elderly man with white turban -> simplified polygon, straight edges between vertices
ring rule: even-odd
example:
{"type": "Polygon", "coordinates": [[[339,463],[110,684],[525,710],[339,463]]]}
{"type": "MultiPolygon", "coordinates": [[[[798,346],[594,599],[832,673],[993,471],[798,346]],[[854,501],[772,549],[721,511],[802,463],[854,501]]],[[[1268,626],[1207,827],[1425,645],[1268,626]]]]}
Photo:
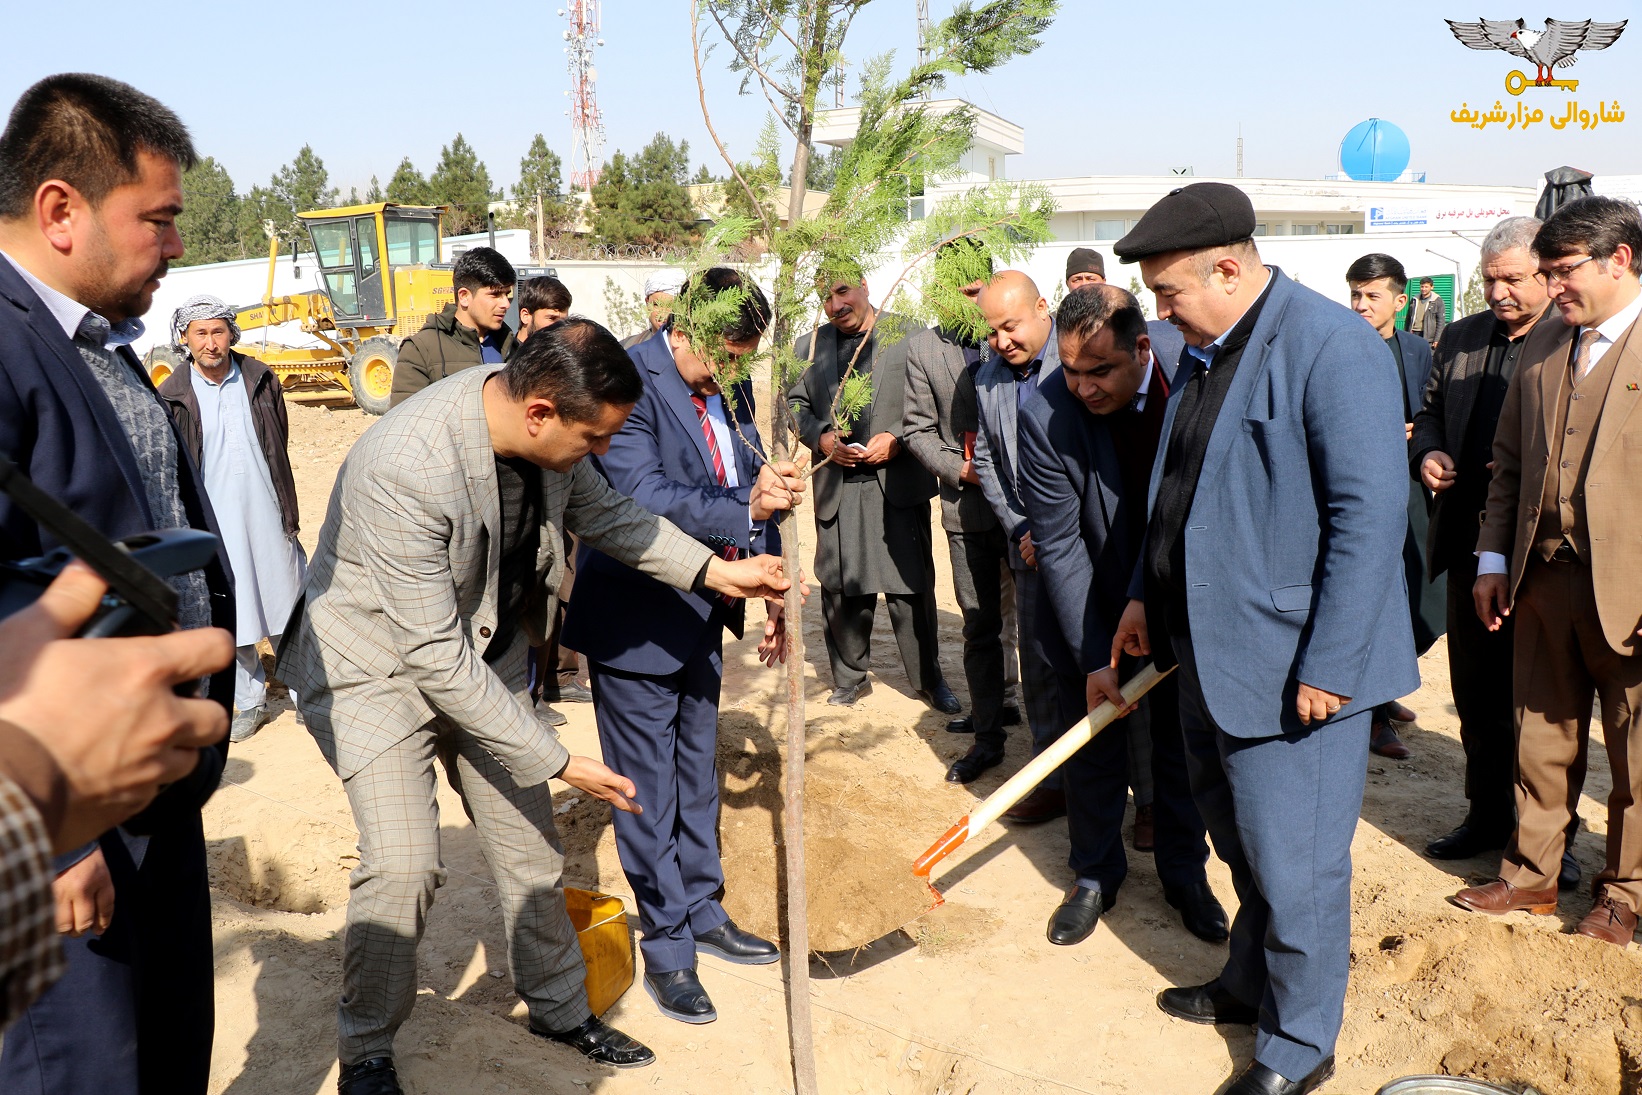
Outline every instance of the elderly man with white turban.
{"type": "Polygon", "coordinates": [[[623,340],[621,346],[628,349],[647,339],[665,326],[672,313],[672,302],[683,286],[685,275],[683,270],[675,268],[666,268],[647,275],[643,287],[643,298],[648,310],[649,324],[645,329],[623,340]]]}
{"type": "Polygon", "coordinates": [[[266,719],[266,680],[257,644],[268,637],[276,646],[305,581],[306,560],[298,541],[298,502],[288,455],[288,420],[280,381],[265,364],[231,349],[240,340],[234,310],[215,297],[203,295],[190,298],[172,317],[172,338],[191,366],[172,375],[158,388],[202,477],[235,578],[236,642],[235,712],[229,740],[240,743],[253,735],[266,719]]]}

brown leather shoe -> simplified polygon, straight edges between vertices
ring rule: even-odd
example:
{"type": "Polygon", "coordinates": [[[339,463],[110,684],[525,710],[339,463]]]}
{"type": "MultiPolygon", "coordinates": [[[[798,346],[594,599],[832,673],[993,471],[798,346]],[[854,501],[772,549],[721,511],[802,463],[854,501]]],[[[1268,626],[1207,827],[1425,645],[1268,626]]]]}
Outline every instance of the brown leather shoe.
{"type": "Polygon", "coordinates": [[[1035,824],[1066,816],[1066,798],[1063,790],[1039,786],[1002,815],[1005,820],[1025,824],[1035,824]]]}
{"type": "Polygon", "coordinates": [[[1153,805],[1136,806],[1132,840],[1134,849],[1138,851],[1153,851],[1155,844],[1155,823],[1153,805]]]}
{"type": "Polygon", "coordinates": [[[1604,890],[1597,898],[1591,910],[1581,921],[1577,929],[1578,934],[1611,943],[1624,948],[1631,942],[1638,923],[1637,915],[1604,890]]]}
{"type": "Polygon", "coordinates": [[[1373,722],[1371,729],[1370,749],[1374,754],[1394,760],[1409,759],[1412,755],[1411,750],[1401,740],[1391,721],[1373,722]]]}
{"type": "Polygon", "coordinates": [[[1522,890],[1499,878],[1484,885],[1466,888],[1449,898],[1450,902],[1461,908],[1491,915],[1500,915],[1514,911],[1525,911],[1538,915],[1555,914],[1558,892],[1555,885],[1543,890],[1522,890]]]}
{"type": "Polygon", "coordinates": [[[1387,713],[1390,719],[1396,722],[1413,723],[1417,721],[1417,715],[1412,709],[1397,701],[1393,701],[1387,705],[1387,713]]]}

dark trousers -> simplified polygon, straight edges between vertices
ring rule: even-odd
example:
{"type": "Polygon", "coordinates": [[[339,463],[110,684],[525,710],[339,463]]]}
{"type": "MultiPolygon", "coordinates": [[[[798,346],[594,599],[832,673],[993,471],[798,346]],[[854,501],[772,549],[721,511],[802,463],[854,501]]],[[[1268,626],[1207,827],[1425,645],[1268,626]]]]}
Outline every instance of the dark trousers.
{"type": "Polygon", "coordinates": [[[560,636],[573,589],[576,556],[579,548],[579,539],[565,530],[563,534],[564,572],[559,589],[557,607],[546,643],[534,653],[535,660],[532,667],[532,694],[546,703],[552,703],[560,698],[559,688],[575,683],[579,672],[579,656],[577,652],[561,645],[560,636]]]}
{"type": "Polygon", "coordinates": [[[590,661],[590,675],[604,763],[634,781],[643,815],[612,811],[619,856],[637,902],[644,937],[640,945],[648,973],[694,968],[694,934],[716,928],[728,919],[718,899],[724,884],[717,834],[719,807],[716,756],[722,663],[719,639],[704,644],[676,673],[660,676],[627,673],[590,661]]]}
{"type": "Polygon", "coordinates": [[[1513,639],[1516,616],[1507,616],[1498,632],[1489,632],[1476,615],[1472,593],[1476,577],[1477,557],[1467,553],[1450,563],[1447,575],[1447,614],[1448,656],[1452,694],[1460,722],[1460,736],[1466,759],[1465,791],[1469,804],[1467,820],[1470,824],[1508,832],[1514,826],[1516,737],[1513,698],[1513,639]]]}
{"type": "MultiPolygon", "coordinates": [[[[865,680],[869,667],[871,634],[879,594],[849,595],[822,589],[822,607],[825,626],[825,640],[835,688],[853,687],[865,680]]],[[[930,691],[943,679],[938,660],[938,635],[933,581],[923,593],[883,594],[905,671],[914,691],[930,691]]]]}
{"type": "Polygon", "coordinates": [[[0,1091],[8,1095],[204,1095],[208,1084],[214,1027],[213,960],[204,843],[198,814],[169,823],[148,841],[139,871],[119,833],[106,834],[100,841],[116,893],[114,919],[104,936],[62,939],[68,962],[66,973],[4,1033],[0,1064],[0,1091]]]}
{"type": "Polygon", "coordinates": [[[1180,712],[1192,792],[1218,855],[1229,866],[1240,905],[1231,926],[1230,953],[1219,978],[1224,987],[1240,1000],[1260,1008],[1253,1058],[1290,1080],[1304,1077],[1334,1051],[1342,1020],[1350,960],[1351,841],[1360,814],[1367,769],[1370,711],[1364,710],[1306,732],[1259,738],[1232,737],[1214,722],[1203,696],[1191,640],[1175,637],[1172,644],[1179,663],[1180,712]]]}
{"type": "MultiPolygon", "coordinates": [[[[1178,687],[1173,674],[1154,687],[1133,714],[1108,726],[1070,758],[1062,768],[1071,849],[1068,863],[1077,884],[1098,886],[1105,895],[1115,895],[1126,877],[1128,864],[1121,829],[1128,796],[1130,728],[1138,721],[1149,739],[1156,827],[1153,854],[1159,878],[1166,889],[1173,890],[1206,880],[1207,844],[1204,825],[1192,796],[1181,730],[1178,687]]],[[[1061,721],[1070,728],[1087,713],[1085,677],[1062,673],[1057,675],[1061,721]]]]}
{"type": "Polygon", "coordinates": [[[947,531],[955,595],[963,617],[964,670],[970,697],[970,714],[978,743],[1001,746],[1006,735],[1000,720],[1006,689],[1002,606],[1008,545],[1001,527],[978,532],[947,531]]]}

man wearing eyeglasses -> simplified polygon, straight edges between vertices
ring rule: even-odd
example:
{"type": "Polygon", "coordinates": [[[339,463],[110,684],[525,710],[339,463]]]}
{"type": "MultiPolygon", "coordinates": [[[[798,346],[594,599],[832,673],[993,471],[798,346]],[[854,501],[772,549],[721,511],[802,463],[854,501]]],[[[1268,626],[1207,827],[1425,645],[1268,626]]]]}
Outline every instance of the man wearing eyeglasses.
{"type": "Polygon", "coordinates": [[[1435,495],[1425,544],[1428,582],[1447,574],[1446,634],[1451,686],[1466,758],[1465,793],[1469,803],[1463,823],[1427,845],[1427,855],[1440,860],[1466,859],[1503,849],[1515,825],[1515,729],[1511,687],[1512,625],[1507,617],[1498,631],[1489,631],[1477,617],[1471,596],[1477,568],[1476,543],[1491,477],[1493,439],[1511,378],[1515,375],[1526,339],[1549,307],[1533,244],[1542,221],[1527,215],[1500,220],[1483,241],[1480,267],[1487,310],[1454,321],[1437,352],[1421,408],[1414,418],[1411,446],[1413,476],[1435,495]]]}
{"type": "Polygon", "coordinates": [[[1463,890],[1451,900],[1462,907],[1494,915],[1516,910],[1554,914],[1559,866],[1586,761],[1593,701],[1599,699],[1615,789],[1610,793],[1606,863],[1594,882],[1595,900],[1578,933],[1625,947],[1632,939],[1642,901],[1642,591],[1642,524],[1636,516],[1635,485],[1642,477],[1642,416],[1633,413],[1642,396],[1642,280],[1642,222],[1635,204],[1604,196],[1574,201],[1549,218],[1534,239],[1540,270],[1563,323],[1539,323],[1522,349],[1523,364],[1509,386],[1493,446],[1494,467],[1478,549],[1474,605],[1483,625],[1496,632],[1514,611],[1514,691],[1518,726],[1516,801],[1518,820],[1496,881],[1463,890]]]}

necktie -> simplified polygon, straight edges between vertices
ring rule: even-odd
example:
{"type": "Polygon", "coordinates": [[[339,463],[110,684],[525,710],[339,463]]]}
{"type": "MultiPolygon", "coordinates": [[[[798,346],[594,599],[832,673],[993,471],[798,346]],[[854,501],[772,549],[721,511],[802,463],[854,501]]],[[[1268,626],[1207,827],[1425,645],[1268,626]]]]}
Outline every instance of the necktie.
{"type": "Polygon", "coordinates": [[[1600,332],[1594,328],[1584,328],[1579,337],[1578,348],[1574,363],[1574,377],[1576,381],[1582,379],[1592,368],[1591,351],[1595,342],[1600,336],[1600,332]]]}
{"type": "Polygon", "coordinates": [[[692,393],[690,397],[698,416],[699,422],[705,438],[706,444],[719,485],[727,485],[725,466],[717,442],[716,433],[708,416],[706,401],[702,395],[692,393]]]}
{"type": "MultiPolygon", "coordinates": [[[[693,392],[690,397],[702,429],[717,481],[720,486],[727,486],[727,479],[724,463],[718,445],[715,432],[707,413],[706,398],[693,392]]],[[[719,547],[720,556],[729,561],[735,561],[740,554],[736,544],[731,543],[719,547]]],[[[726,594],[719,594],[720,598],[728,607],[735,604],[736,599],[726,594]]]]}

